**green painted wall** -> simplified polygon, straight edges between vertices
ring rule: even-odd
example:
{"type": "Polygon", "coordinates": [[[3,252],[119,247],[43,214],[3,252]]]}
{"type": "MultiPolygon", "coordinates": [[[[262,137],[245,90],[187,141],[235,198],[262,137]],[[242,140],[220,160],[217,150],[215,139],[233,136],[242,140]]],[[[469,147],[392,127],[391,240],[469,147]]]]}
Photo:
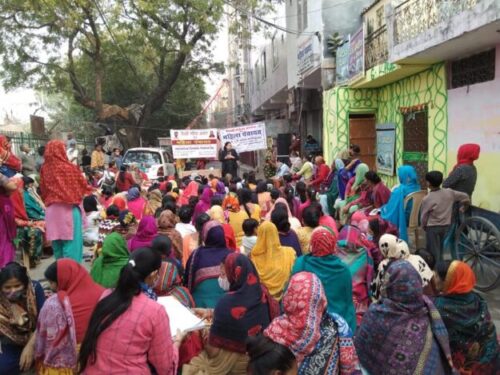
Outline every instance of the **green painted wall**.
{"type": "MultiPolygon", "coordinates": [[[[439,170],[446,174],[447,162],[447,130],[448,126],[446,77],[444,64],[436,64],[427,70],[409,77],[382,87],[373,89],[354,89],[343,87],[337,87],[324,92],[324,114],[323,145],[326,159],[330,164],[337,153],[347,148],[349,144],[349,113],[375,113],[377,123],[386,123],[391,122],[396,124],[396,156],[397,166],[402,165],[403,155],[403,116],[400,111],[400,107],[410,107],[428,102],[429,147],[428,158],[429,170],[439,170]]],[[[383,176],[386,183],[391,186],[397,182],[396,177],[383,176]]],[[[370,72],[366,72],[368,77],[370,72]]]]}

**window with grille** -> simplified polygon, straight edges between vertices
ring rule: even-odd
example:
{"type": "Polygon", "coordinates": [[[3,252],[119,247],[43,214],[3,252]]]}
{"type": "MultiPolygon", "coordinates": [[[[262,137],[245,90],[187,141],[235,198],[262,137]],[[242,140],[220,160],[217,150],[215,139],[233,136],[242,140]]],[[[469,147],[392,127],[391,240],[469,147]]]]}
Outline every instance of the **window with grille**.
{"type": "Polygon", "coordinates": [[[450,81],[451,88],[456,88],[473,85],[478,83],[490,81],[495,79],[495,49],[493,49],[458,60],[452,62],[450,67],[451,71],[451,83],[450,81]]]}

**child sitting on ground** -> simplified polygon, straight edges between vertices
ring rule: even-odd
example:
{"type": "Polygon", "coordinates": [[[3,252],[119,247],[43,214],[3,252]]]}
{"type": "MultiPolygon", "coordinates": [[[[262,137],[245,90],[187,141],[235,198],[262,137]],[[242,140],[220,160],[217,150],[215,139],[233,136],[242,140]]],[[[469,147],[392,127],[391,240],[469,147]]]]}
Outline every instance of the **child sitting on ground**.
{"type": "Polygon", "coordinates": [[[249,218],[251,219],[246,219],[243,223],[242,228],[245,234],[242,239],[242,244],[240,250],[242,254],[248,256],[255,245],[257,240],[257,229],[259,225],[259,221],[249,218]]]}

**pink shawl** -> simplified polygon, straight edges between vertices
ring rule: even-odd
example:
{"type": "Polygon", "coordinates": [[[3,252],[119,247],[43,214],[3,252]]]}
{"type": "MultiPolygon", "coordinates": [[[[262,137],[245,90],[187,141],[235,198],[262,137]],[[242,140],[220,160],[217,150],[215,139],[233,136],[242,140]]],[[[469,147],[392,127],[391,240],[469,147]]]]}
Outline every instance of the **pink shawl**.
{"type": "Polygon", "coordinates": [[[48,367],[76,369],[77,363],[77,345],[75,325],[72,311],[68,296],[64,297],[62,304],[57,294],[53,294],[44,304],[39,314],[36,334],[35,349],[35,360],[40,361],[48,367]],[[69,332],[61,336],[60,332],[69,332]]]}

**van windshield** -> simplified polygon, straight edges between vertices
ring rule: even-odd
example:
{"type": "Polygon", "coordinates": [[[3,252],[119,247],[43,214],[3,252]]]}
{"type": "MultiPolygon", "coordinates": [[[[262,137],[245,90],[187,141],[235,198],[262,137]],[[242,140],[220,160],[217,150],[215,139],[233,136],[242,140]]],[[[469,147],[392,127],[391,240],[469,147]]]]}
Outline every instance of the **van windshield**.
{"type": "Polygon", "coordinates": [[[138,164],[140,169],[144,170],[148,170],[152,165],[162,164],[160,152],[147,151],[143,150],[137,151],[128,151],[125,156],[123,162],[128,165],[133,164],[138,164]]]}

